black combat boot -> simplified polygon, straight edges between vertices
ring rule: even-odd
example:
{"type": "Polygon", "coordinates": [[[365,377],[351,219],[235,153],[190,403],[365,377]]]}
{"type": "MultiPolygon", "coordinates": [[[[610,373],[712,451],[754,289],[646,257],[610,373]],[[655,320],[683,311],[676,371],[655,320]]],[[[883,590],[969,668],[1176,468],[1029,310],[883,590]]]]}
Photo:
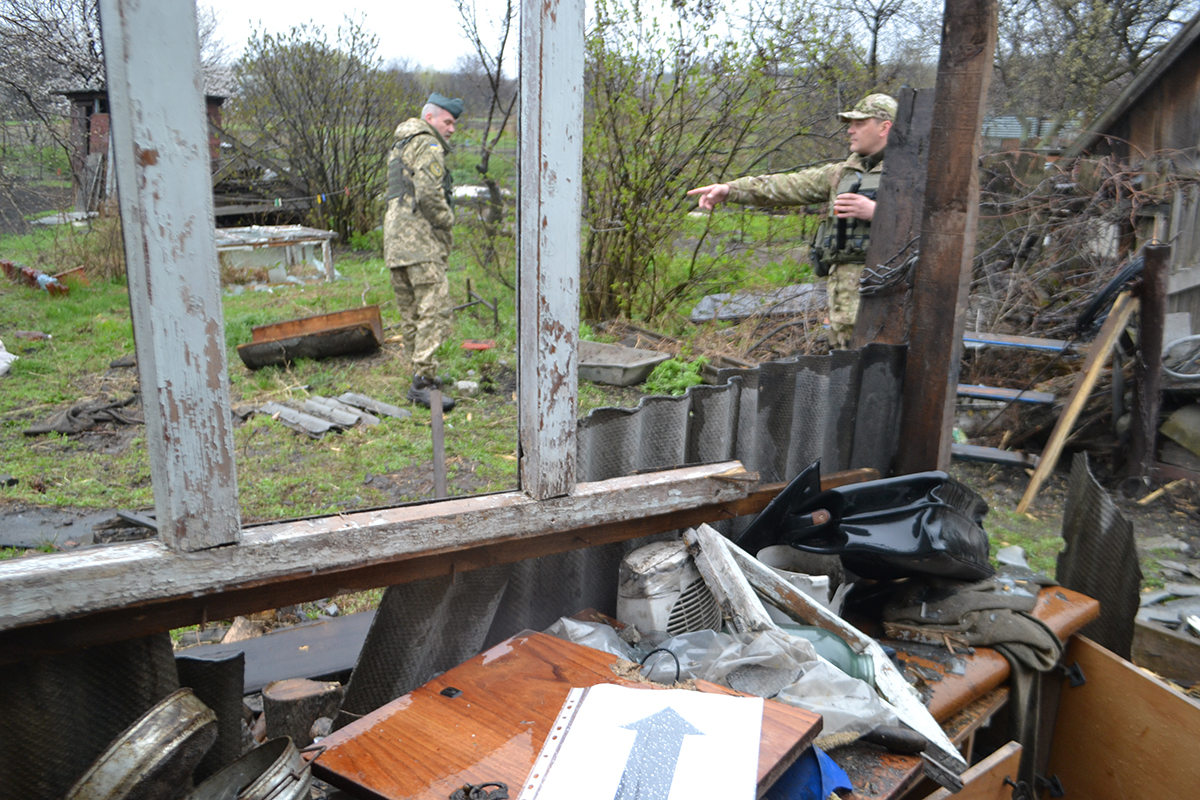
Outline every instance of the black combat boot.
{"type": "MultiPolygon", "coordinates": [[[[441,381],[437,379],[432,379],[417,375],[413,379],[412,385],[407,394],[407,399],[426,408],[431,408],[431,399],[430,392],[431,388],[440,387],[441,381]]],[[[455,399],[443,394],[442,399],[442,413],[450,412],[456,405],[455,399]]]]}

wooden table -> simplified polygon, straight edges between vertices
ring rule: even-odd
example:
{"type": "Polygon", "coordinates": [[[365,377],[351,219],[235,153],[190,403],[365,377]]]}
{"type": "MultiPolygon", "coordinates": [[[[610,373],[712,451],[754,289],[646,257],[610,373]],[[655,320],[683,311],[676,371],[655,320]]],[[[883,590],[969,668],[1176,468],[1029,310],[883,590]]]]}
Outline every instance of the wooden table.
{"type": "MultiPolygon", "coordinates": [[[[570,689],[608,683],[654,688],[618,678],[611,668],[617,657],[536,632],[525,632],[507,640],[323,739],[324,751],[312,762],[314,775],[359,798],[444,800],[465,784],[505,782],[515,800],[570,689]]],[[[758,796],[762,795],[808,746],[822,728],[819,715],[767,699],[764,703],[758,772],[758,796]]],[[[700,680],[699,690],[727,694],[739,694],[729,689],[700,680]]]]}

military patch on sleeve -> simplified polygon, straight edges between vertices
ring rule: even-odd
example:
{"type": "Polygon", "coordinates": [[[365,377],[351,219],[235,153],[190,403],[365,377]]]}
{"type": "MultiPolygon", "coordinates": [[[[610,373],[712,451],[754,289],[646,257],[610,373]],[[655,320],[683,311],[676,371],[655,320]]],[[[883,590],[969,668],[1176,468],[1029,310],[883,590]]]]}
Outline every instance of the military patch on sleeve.
{"type": "Polygon", "coordinates": [[[429,172],[436,178],[440,179],[444,173],[442,165],[436,162],[431,162],[428,167],[429,172]]]}

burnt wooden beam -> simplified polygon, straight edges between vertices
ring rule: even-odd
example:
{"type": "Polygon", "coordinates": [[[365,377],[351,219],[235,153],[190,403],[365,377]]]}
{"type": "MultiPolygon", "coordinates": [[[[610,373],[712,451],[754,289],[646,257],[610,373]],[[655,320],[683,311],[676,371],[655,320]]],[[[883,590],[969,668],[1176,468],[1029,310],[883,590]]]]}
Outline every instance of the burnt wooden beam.
{"type": "Polygon", "coordinates": [[[1162,374],[1162,355],[1165,323],[1167,310],[1171,247],[1166,245],[1155,244],[1144,247],[1144,264],[1139,292],[1139,317],[1138,358],[1135,364],[1129,449],[1122,472],[1126,476],[1150,476],[1155,459],[1161,400],[1162,374]]]}
{"type": "Polygon", "coordinates": [[[920,253],[913,278],[911,325],[904,387],[899,450],[894,470],[901,474],[949,467],[955,399],[978,216],[978,158],[980,133],[996,42],[997,8],[995,0],[946,0],[920,234],[920,253]]]}
{"type": "MultiPolygon", "coordinates": [[[[897,93],[897,116],[889,135],[883,173],[877,197],[877,211],[871,227],[871,238],[865,262],[871,269],[881,272],[900,265],[919,248],[919,242],[912,243],[919,235],[928,165],[930,131],[933,117],[934,89],[917,90],[906,88],[897,93]]],[[[856,349],[873,342],[900,345],[908,344],[911,319],[910,297],[912,281],[911,274],[896,285],[878,293],[861,296],[852,347],[856,349]]]]}

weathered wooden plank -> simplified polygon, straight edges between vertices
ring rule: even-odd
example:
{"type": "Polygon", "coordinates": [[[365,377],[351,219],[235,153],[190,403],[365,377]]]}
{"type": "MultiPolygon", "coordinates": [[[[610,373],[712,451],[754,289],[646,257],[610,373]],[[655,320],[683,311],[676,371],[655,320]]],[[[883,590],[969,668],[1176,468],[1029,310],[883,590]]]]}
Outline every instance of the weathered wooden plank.
{"type": "Polygon", "coordinates": [[[729,462],[578,485],[570,496],[540,502],[515,492],[267,525],[246,530],[241,546],[179,554],[154,541],[72,551],[0,562],[0,662],[135,636],[356,590],[387,585],[642,536],[733,516],[730,505],[745,497],[754,485],[716,477],[741,465],[729,462]]]}
{"type": "Polygon", "coordinates": [[[1039,457],[1035,455],[1017,451],[1008,451],[990,447],[953,443],[951,447],[952,457],[961,460],[1000,464],[1019,467],[1036,468],[1039,462],[1039,457]]]}
{"type": "Polygon", "coordinates": [[[1200,640],[1185,632],[1176,632],[1153,623],[1135,620],[1131,659],[1134,663],[1164,677],[1188,683],[1200,682],[1200,640]]]}
{"type": "Polygon", "coordinates": [[[754,591],[725,548],[721,546],[723,539],[719,533],[705,523],[696,528],[684,531],[683,538],[705,582],[721,607],[723,615],[735,632],[742,633],[777,629],[776,625],[769,616],[754,591]]]}
{"type": "Polygon", "coordinates": [[[1004,347],[1009,347],[1034,351],[1061,352],[1069,347],[1070,341],[1023,336],[1017,336],[993,333],[965,332],[963,338],[964,344],[1004,347]]]}
{"type": "Polygon", "coordinates": [[[1048,405],[1055,403],[1056,397],[1053,393],[1032,391],[980,385],[958,384],[956,391],[958,396],[975,398],[1001,400],[1048,405]]]}
{"type": "Polygon", "coordinates": [[[952,797],[962,800],[1012,800],[1013,790],[1005,780],[1017,781],[1022,748],[1017,742],[1010,742],[961,774],[964,788],[955,794],[943,788],[927,796],[925,800],[947,800],[952,797]]]}
{"type": "Polygon", "coordinates": [[[584,0],[521,0],[521,111],[518,195],[518,381],[521,488],[539,500],[570,493],[576,481],[576,427],[579,252],[581,246],[584,19],[584,0]]]}
{"type": "MultiPolygon", "coordinates": [[[[904,88],[897,93],[898,106],[896,119],[889,135],[883,174],[878,192],[876,215],[872,222],[871,237],[865,264],[876,269],[892,260],[891,267],[900,265],[919,244],[912,242],[919,234],[928,171],[929,139],[933,116],[934,89],[915,90],[904,88]]],[[[910,276],[896,286],[876,294],[862,296],[852,346],[857,349],[871,342],[902,345],[908,343],[911,320],[911,292],[912,280],[910,276]]]]}
{"type": "Polygon", "coordinates": [[[268,342],[300,337],[364,325],[368,325],[378,343],[383,341],[383,330],[379,306],[376,304],[340,311],[251,327],[252,343],[268,342]]]}
{"type": "Polygon", "coordinates": [[[1090,347],[1083,366],[1066,401],[1066,405],[1041,455],[1040,462],[1017,508],[1017,513],[1025,513],[1037,494],[1046,478],[1054,468],[1071,429],[1110,355],[1113,345],[1129,318],[1138,305],[1138,300],[1132,297],[1129,292],[1122,292],[1117,298],[1096,339],[1090,347]]]}
{"type": "Polygon", "coordinates": [[[119,191],[131,307],[157,519],[162,540],[174,550],[195,551],[239,541],[240,527],[228,378],[212,198],[209,190],[210,161],[204,98],[201,87],[195,7],[191,0],[166,0],[150,3],[128,0],[101,0],[100,7],[111,117],[112,148],[119,191]]]}
{"type": "Polygon", "coordinates": [[[897,473],[949,468],[954,406],[978,216],[978,158],[980,131],[992,69],[996,39],[997,9],[995,0],[946,0],[922,219],[919,257],[913,278],[912,311],[900,436],[905,445],[896,458],[897,473]]]}

